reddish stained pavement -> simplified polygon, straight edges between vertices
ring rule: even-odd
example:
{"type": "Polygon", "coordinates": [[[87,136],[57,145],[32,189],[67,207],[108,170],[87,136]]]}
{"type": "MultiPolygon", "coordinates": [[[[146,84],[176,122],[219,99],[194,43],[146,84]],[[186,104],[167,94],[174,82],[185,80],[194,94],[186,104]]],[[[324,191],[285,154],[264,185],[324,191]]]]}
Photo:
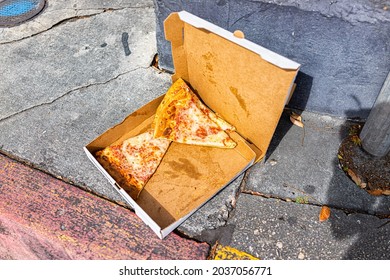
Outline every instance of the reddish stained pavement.
{"type": "Polygon", "coordinates": [[[210,248],[208,244],[185,239],[173,233],[169,234],[164,240],[160,240],[132,211],[77,188],[42,172],[20,163],[0,154],[0,259],[137,259],[202,259],[206,259],[210,248]]]}

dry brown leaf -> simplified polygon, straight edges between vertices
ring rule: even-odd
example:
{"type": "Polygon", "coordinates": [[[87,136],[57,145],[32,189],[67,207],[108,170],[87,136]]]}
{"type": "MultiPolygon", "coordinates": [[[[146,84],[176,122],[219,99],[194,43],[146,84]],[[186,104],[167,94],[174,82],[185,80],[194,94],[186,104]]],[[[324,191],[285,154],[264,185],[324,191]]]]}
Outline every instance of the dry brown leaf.
{"type": "Polygon", "coordinates": [[[362,181],[361,180],[351,169],[348,169],[348,174],[351,178],[356,184],[356,185],[361,186],[362,181]]]}
{"type": "Polygon", "coordinates": [[[291,117],[292,117],[297,120],[300,121],[302,121],[302,117],[296,113],[295,112],[291,112],[291,117]]]}
{"type": "Polygon", "coordinates": [[[319,221],[321,222],[325,221],[329,219],[331,213],[330,208],[326,206],[322,206],[319,216],[319,221]]]}
{"type": "Polygon", "coordinates": [[[383,190],[377,189],[375,190],[367,190],[368,193],[374,196],[379,196],[383,194],[383,190]]]}
{"type": "Polygon", "coordinates": [[[385,195],[390,195],[390,190],[383,190],[382,194],[385,195]]]}
{"type": "Polygon", "coordinates": [[[290,121],[295,125],[303,128],[304,126],[303,122],[300,120],[302,118],[294,118],[292,114],[290,117],[290,121]]]}

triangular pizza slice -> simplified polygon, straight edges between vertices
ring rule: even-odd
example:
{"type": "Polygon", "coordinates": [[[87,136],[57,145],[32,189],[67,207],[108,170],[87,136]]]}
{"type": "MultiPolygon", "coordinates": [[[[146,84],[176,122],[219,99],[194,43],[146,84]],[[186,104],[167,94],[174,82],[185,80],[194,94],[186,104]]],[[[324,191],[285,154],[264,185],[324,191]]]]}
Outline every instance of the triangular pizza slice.
{"type": "Polygon", "coordinates": [[[150,178],[155,172],[167,150],[171,142],[166,139],[153,139],[153,130],[149,129],[149,130],[134,137],[129,138],[125,140],[120,144],[109,146],[102,150],[96,153],[96,157],[99,162],[123,189],[127,191],[133,199],[136,199],[150,178]]]}
{"type": "Polygon", "coordinates": [[[200,145],[212,147],[227,148],[233,148],[237,145],[223,129],[234,130],[234,127],[229,124],[218,116],[205,106],[182,79],[178,79],[170,88],[159,106],[156,112],[152,127],[154,128],[154,137],[159,139],[163,138],[182,143],[200,145]]]}

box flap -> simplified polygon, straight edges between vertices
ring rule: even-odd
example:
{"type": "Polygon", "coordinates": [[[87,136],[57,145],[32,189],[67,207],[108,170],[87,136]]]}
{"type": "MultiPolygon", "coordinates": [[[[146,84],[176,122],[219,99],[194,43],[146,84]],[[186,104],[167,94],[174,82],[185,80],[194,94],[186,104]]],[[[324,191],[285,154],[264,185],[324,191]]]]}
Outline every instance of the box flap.
{"type": "Polygon", "coordinates": [[[236,37],[230,32],[184,11],[177,13],[172,13],[164,23],[166,39],[172,43],[172,52],[175,71],[173,81],[180,77],[186,80],[208,106],[237,128],[238,133],[257,148],[257,161],[264,157],[286,103],[290,96],[295,78],[300,66],[299,64],[245,39],[236,37]]]}

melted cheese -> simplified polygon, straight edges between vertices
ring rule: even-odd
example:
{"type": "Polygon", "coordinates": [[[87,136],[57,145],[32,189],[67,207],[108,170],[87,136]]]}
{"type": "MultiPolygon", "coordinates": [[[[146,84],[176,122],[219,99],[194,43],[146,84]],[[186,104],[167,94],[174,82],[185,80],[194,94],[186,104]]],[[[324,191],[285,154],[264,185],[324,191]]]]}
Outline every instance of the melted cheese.
{"type": "Polygon", "coordinates": [[[170,88],[157,110],[153,126],[155,130],[154,135],[157,138],[164,138],[181,143],[227,148],[234,148],[236,144],[226,133],[223,129],[233,130],[235,128],[220,118],[205,106],[200,100],[190,89],[183,80],[179,79],[170,88]]]}
{"type": "Polygon", "coordinates": [[[133,171],[132,174],[135,179],[143,181],[145,183],[155,171],[167,149],[171,141],[164,139],[153,139],[153,132],[149,130],[149,131],[132,138],[128,139],[123,142],[122,148],[122,152],[125,157],[127,162],[133,171]]]}

